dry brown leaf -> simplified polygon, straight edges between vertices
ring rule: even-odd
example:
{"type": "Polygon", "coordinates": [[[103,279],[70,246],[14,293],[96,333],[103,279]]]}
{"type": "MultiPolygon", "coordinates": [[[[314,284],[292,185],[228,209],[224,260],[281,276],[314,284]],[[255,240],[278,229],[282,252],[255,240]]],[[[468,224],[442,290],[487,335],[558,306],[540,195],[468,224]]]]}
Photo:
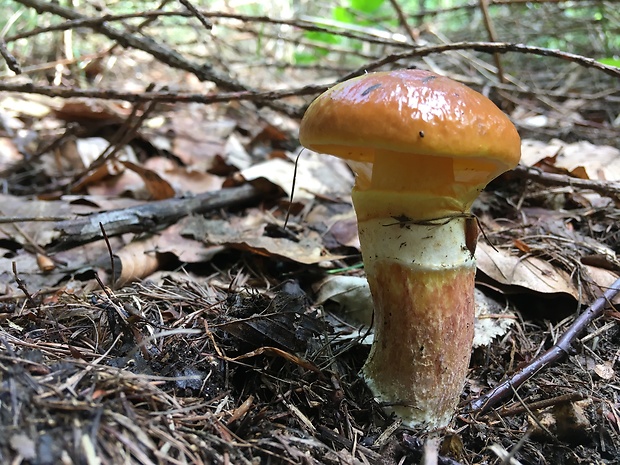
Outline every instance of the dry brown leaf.
{"type": "Polygon", "coordinates": [[[176,192],[183,193],[201,193],[209,191],[213,191],[221,189],[224,181],[223,177],[217,176],[207,172],[196,171],[192,168],[180,167],[170,159],[162,157],[151,157],[144,163],[144,167],[158,174],[174,188],[176,192]]]}
{"type": "Polygon", "coordinates": [[[199,171],[207,171],[212,167],[214,158],[225,154],[225,148],[228,138],[234,130],[237,124],[234,120],[221,118],[215,121],[205,120],[204,113],[191,113],[189,109],[187,112],[175,112],[172,118],[170,130],[174,135],[172,151],[186,166],[191,167],[199,171]]]}
{"type": "Polygon", "coordinates": [[[112,198],[120,198],[129,195],[135,199],[147,200],[151,199],[151,195],[147,190],[144,182],[141,176],[137,173],[128,169],[123,171],[120,175],[112,176],[104,176],[102,180],[97,180],[97,182],[89,183],[87,190],[88,194],[92,196],[98,196],[112,198]]]}
{"type": "Polygon", "coordinates": [[[4,137],[0,137],[0,171],[1,171],[14,164],[18,162],[23,158],[19,151],[11,139],[4,137]]]}
{"type": "MultiPolygon", "coordinates": [[[[606,290],[619,278],[618,272],[590,265],[582,265],[582,279],[586,288],[590,294],[590,299],[595,299],[603,295],[606,290]]],[[[614,304],[620,303],[620,296],[617,296],[613,301],[614,304]]]]}
{"type": "Polygon", "coordinates": [[[165,200],[174,197],[175,192],[170,184],[159,176],[156,172],[131,162],[127,161],[122,161],[123,165],[140,176],[144,182],[146,188],[153,200],[165,200]]]}
{"type": "Polygon", "coordinates": [[[317,225],[323,224],[327,231],[323,234],[325,243],[328,244],[330,239],[336,242],[335,246],[339,245],[357,248],[359,251],[360,246],[358,234],[357,218],[354,210],[350,203],[344,203],[340,204],[332,203],[322,203],[316,205],[306,217],[305,219],[308,224],[317,225]]]}
{"type": "Polygon", "coordinates": [[[477,245],[476,256],[478,269],[484,273],[490,278],[505,286],[517,286],[531,291],[545,294],[564,293],[578,299],[578,292],[568,274],[545,261],[536,257],[522,257],[512,254],[509,250],[501,249],[496,250],[486,243],[482,242],[477,245]]]}
{"type": "Polygon", "coordinates": [[[620,150],[610,146],[598,146],[585,141],[568,143],[555,139],[547,143],[531,140],[522,140],[522,151],[521,164],[528,166],[534,166],[543,159],[555,157],[553,165],[566,170],[577,177],[598,180],[620,180],[620,150]]]}
{"type": "Polygon", "coordinates": [[[488,346],[496,337],[504,335],[515,322],[516,317],[513,311],[503,303],[501,304],[488,295],[476,288],[474,293],[475,301],[475,313],[476,317],[474,331],[473,347],[488,346]]]}
{"type": "Polygon", "coordinates": [[[204,244],[204,242],[182,236],[182,231],[186,228],[186,224],[192,220],[185,218],[177,223],[167,228],[158,235],[157,246],[159,252],[164,253],[168,252],[174,254],[181,262],[189,263],[208,262],[218,253],[226,248],[220,245],[209,246],[204,244]]]}
{"type": "Polygon", "coordinates": [[[363,325],[370,326],[372,322],[373,310],[373,304],[367,280],[365,277],[349,276],[329,276],[314,285],[314,290],[317,294],[317,304],[323,304],[329,300],[336,302],[339,306],[339,314],[346,321],[354,325],[363,325]]]}
{"type": "MultiPolygon", "coordinates": [[[[352,173],[343,161],[335,157],[320,156],[310,151],[304,151],[299,159],[293,201],[308,200],[314,199],[316,195],[348,197],[354,180],[352,173]]],[[[293,161],[275,158],[265,162],[254,165],[240,172],[246,180],[250,181],[260,178],[264,178],[283,189],[289,197],[293,187],[295,167],[293,161]]]]}
{"type": "Polygon", "coordinates": [[[54,113],[57,118],[67,121],[85,122],[90,121],[100,121],[121,122],[130,114],[131,110],[126,106],[122,106],[115,102],[98,99],[79,98],[66,100],[60,108],[54,110],[54,113]]]}
{"type": "Polygon", "coordinates": [[[610,361],[606,361],[600,364],[596,364],[594,368],[594,372],[603,380],[612,380],[615,376],[615,372],[613,368],[613,363],[610,361]]]}
{"type": "Polygon", "coordinates": [[[55,269],[57,267],[56,266],[53,260],[49,257],[45,255],[38,253],[37,252],[36,257],[36,258],[39,269],[45,273],[49,272],[55,269]]]}
{"type": "Polygon", "coordinates": [[[152,236],[145,239],[133,241],[114,255],[119,259],[121,266],[120,274],[115,283],[118,287],[123,286],[130,282],[142,279],[147,277],[158,269],[160,265],[160,257],[156,250],[158,237],[152,236]]]}
{"type": "Polygon", "coordinates": [[[258,209],[248,211],[244,218],[232,218],[226,221],[222,220],[210,220],[195,217],[186,224],[183,234],[200,239],[211,245],[223,245],[269,257],[282,258],[305,264],[312,264],[339,259],[344,257],[333,255],[326,251],[323,245],[321,236],[313,231],[305,231],[300,234],[297,241],[282,237],[270,237],[265,234],[265,230],[269,222],[258,209]]]}

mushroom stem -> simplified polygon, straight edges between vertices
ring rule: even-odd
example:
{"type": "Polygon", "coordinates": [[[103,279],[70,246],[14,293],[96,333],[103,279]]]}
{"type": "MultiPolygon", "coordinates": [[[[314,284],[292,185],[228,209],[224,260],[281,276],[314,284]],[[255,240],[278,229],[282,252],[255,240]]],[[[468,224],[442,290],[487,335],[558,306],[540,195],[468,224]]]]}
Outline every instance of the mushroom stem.
{"type": "Polygon", "coordinates": [[[433,222],[402,222],[392,217],[360,221],[359,229],[363,258],[375,308],[375,337],[369,357],[363,369],[364,378],[378,400],[403,419],[404,423],[410,426],[444,427],[450,422],[463,387],[469,363],[474,329],[474,297],[475,259],[468,247],[466,229],[468,219],[460,216],[433,222]]]}

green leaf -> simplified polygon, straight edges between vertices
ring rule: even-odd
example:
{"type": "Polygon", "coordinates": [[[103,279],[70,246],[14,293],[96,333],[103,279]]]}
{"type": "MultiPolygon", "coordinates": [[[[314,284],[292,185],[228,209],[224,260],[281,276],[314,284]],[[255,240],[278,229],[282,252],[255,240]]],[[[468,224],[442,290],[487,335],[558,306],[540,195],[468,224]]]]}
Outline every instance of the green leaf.
{"type": "Polygon", "coordinates": [[[598,61],[603,64],[620,68],[620,58],[602,58],[604,59],[599,59],[598,61]]]}
{"type": "Polygon", "coordinates": [[[308,39],[313,41],[326,43],[331,44],[336,44],[340,43],[342,38],[336,35],[324,32],[314,31],[308,31],[303,35],[308,39]]]}
{"type": "Polygon", "coordinates": [[[356,24],[356,19],[346,8],[340,7],[335,7],[332,12],[332,17],[337,21],[348,24],[356,24]]]}
{"type": "Polygon", "coordinates": [[[294,63],[297,65],[307,65],[315,63],[319,57],[318,55],[308,53],[304,52],[295,52],[294,55],[294,63]]]}
{"type": "Polygon", "coordinates": [[[374,13],[384,2],[384,0],[349,0],[350,4],[352,8],[365,13],[374,13]]]}

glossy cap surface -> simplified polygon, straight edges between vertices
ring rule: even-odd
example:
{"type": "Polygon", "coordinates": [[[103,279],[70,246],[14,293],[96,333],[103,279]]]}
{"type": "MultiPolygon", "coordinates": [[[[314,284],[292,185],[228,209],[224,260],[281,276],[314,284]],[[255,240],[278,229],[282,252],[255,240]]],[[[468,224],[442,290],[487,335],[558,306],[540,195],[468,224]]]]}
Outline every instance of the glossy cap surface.
{"type": "Polygon", "coordinates": [[[445,157],[456,159],[475,159],[477,163],[490,164],[489,180],[501,173],[516,166],[520,157],[520,138],[509,118],[488,98],[460,83],[424,70],[397,70],[367,74],[336,85],[318,97],[309,107],[301,123],[300,138],[302,145],[315,151],[334,155],[350,161],[374,163],[378,152],[386,151],[445,157]]]}

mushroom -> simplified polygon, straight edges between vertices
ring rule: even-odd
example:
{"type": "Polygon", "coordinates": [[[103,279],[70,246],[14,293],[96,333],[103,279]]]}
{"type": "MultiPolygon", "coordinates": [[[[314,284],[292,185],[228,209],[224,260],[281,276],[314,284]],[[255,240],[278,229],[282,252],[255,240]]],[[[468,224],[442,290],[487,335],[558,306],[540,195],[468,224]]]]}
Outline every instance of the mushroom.
{"type": "Polygon", "coordinates": [[[517,165],[520,157],[520,137],[507,116],[488,99],[477,92],[450,79],[426,71],[405,69],[367,74],[338,84],[319,96],[307,109],[300,126],[300,143],[308,149],[344,158],[357,176],[352,196],[357,216],[362,255],[374,305],[375,338],[361,374],[375,397],[387,410],[401,416],[405,425],[432,428],[448,426],[463,389],[470,358],[474,327],[475,244],[478,232],[470,211],[473,201],[491,180],[517,165]]]}

